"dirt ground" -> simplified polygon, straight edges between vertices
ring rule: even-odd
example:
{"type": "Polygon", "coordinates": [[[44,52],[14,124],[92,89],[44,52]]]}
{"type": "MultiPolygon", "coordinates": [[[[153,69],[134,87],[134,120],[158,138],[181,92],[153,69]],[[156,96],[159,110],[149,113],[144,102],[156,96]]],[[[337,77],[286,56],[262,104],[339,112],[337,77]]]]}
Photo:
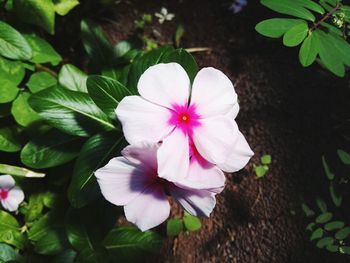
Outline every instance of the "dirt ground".
{"type": "MultiPolygon", "coordinates": [[[[154,13],[164,6],[171,12],[176,14],[176,20],[160,25],[155,19],[145,30],[147,34],[162,43],[172,43],[177,21],[185,27],[185,33],[181,46],[186,48],[201,47],[209,47],[212,51],[193,53],[200,67],[212,66],[224,71],[235,83],[235,87],[238,94],[241,108],[237,121],[255,153],[255,157],[245,169],[236,174],[228,176],[226,189],[217,199],[218,203],[210,219],[205,219],[201,230],[195,233],[184,233],[166,242],[161,253],[151,262],[180,262],[186,263],[223,262],[246,263],[311,263],[315,262],[332,263],[349,262],[349,257],[332,254],[316,248],[308,239],[305,227],[307,223],[300,211],[300,200],[312,201],[320,190],[324,176],[321,165],[321,154],[333,154],[342,143],[339,132],[335,127],[339,124],[337,117],[345,114],[349,104],[349,78],[339,79],[316,65],[304,70],[300,65],[297,58],[299,50],[283,47],[281,41],[264,38],[255,32],[254,27],[256,23],[273,15],[256,1],[251,0],[242,13],[235,15],[228,10],[229,1],[194,0],[190,1],[156,1],[135,1],[119,4],[113,9],[105,11],[101,22],[113,42],[127,38],[134,31],[134,20],[140,18],[143,13],[154,13]],[[273,162],[267,176],[261,179],[257,179],[252,169],[253,163],[258,163],[260,156],[266,153],[272,154],[273,162]]],[[[178,215],[179,209],[175,210],[174,215],[178,215]]]]}

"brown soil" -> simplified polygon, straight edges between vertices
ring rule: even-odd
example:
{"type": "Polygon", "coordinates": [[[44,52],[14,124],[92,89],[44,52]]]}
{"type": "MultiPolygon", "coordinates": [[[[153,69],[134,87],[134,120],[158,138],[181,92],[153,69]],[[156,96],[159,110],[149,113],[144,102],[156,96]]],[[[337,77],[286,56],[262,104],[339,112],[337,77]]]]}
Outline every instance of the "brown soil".
{"type": "MultiPolygon", "coordinates": [[[[134,20],[140,18],[143,13],[154,13],[164,6],[176,15],[176,20],[160,25],[155,19],[151,25],[146,26],[146,34],[157,39],[160,43],[171,43],[177,22],[181,22],[186,30],[181,47],[210,47],[212,52],[199,52],[194,54],[200,67],[213,66],[225,72],[236,84],[236,90],[239,95],[241,110],[237,121],[255,153],[255,157],[244,170],[234,175],[229,175],[226,189],[218,198],[218,203],[210,219],[205,219],[201,230],[195,233],[184,233],[176,238],[167,241],[160,255],[155,258],[152,262],[187,262],[191,263],[216,262],[258,263],[349,262],[349,257],[332,254],[316,248],[308,239],[308,235],[304,230],[307,223],[300,210],[300,198],[313,201],[322,186],[323,175],[320,158],[323,153],[333,154],[341,141],[333,126],[337,123],[334,117],[342,113],[347,108],[349,97],[349,78],[341,79],[335,77],[317,65],[304,70],[297,61],[297,49],[289,49],[282,46],[281,42],[264,38],[254,31],[255,24],[265,18],[272,17],[270,13],[256,1],[250,0],[246,9],[236,16],[227,10],[230,2],[203,0],[181,1],[160,1],[156,0],[120,4],[105,14],[108,19],[101,20],[113,43],[126,38],[134,31],[134,20]],[[255,177],[252,167],[265,152],[273,156],[273,163],[267,176],[261,179],[255,177]]],[[[179,215],[179,209],[175,209],[174,215],[179,215]]]]}

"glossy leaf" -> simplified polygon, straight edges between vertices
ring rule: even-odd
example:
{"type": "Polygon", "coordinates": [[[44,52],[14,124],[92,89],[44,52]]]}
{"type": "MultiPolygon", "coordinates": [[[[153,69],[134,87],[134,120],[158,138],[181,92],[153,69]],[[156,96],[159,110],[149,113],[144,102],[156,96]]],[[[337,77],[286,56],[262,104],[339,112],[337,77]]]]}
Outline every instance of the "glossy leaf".
{"type": "Polygon", "coordinates": [[[20,249],[23,249],[25,242],[25,236],[20,233],[19,225],[15,217],[8,213],[0,210],[0,242],[12,245],[20,249]]]}
{"type": "Polygon", "coordinates": [[[78,5],[79,5],[79,1],[77,0],[54,0],[55,10],[59,15],[63,16],[70,12],[72,9],[78,5]]]}
{"type": "Polygon", "coordinates": [[[17,99],[13,102],[11,112],[16,122],[22,126],[26,127],[31,125],[41,120],[40,116],[32,109],[28,103],[28,98],[29,100],[30,94],[27,92],[23,92],[18,95],[17,99]]]}
{"type": "Polygon", "coordinates": [[[32,50],[28,43],[20,33],[15,29],[11,26],[4,22],[0,21],[0,55],[10,59],[19,60],[29,60],[32,56],[32,50]]]}
{"type": "Polygon", "coordinates": [[[8,127],[2,127],[4,128],[0,128],[0,151],[9,152],[16,152],[20,150],[21,149],[21,145],[20,140],[18,137],[18,134],[13,130],[8,127]]]}
{"type": "Polygon", "coordinates": [[[61,87],[54,87],[42,91],[31,96],[29,101],[34,110],[43,118],[54,127],[63,131],[69,134],[80,136],[89,136],[101,131],[115,129],[115,128],[109,119],[93,102],[87,94],[68,90],[61,87]]]}
{"type": "Polygon", "coordinates": [[[2,260],[5,262],[16,262],[21,260],[21,256],[17,253],[15,249],[10,246],[9,245],[0,243],[0,260],[2,260]]]}
{"type": "Polygon", "coordinates": [[[0,103],[7,103],[12,101],[16,98],[19,91],[19,90],[17,87],[17,86],[12,80],[8,79],[1,78],[0,81],[0,103]]]}
{"type": "Polygon", "coordinates": [[[185,213],[185,215],[183,219],[185,227],[188,231],[196,231],[200,229],[201,227],[201,222],[199,218],[191,215],[187,213],[185,213]]]}
{"type": "Polygon", "coordinates": [[[60,253],[69,247],[67,237],[64,228],[51,228],[46,232],[44,236],[43,236],[34,243],[34,251],[42,255],[56,255],[60,253]]]}
{"type": "Polygon", "coordinates": [[[332,237],[327,237],[320,239],[316,244],[316,245],[318,248],[322,248],[332,245],[334,241],[334,238],[332,237]]]}
{"type": "Polygon", "coordinates": [[[21,160],[26,166],[39,169],[52,167],[60,165],[70,161],[74,159],[78,154],[83,141],[80,137],[77,137],[67,134],[55,129],[53,129],[48,132],[33,139],[27,143],[24,147],[21,152],[21,160]]]}
{"type": "Polygon", "coordinates": [[[106,134],[98,134],[90,138],[83,146],[76,161],[71,182],[68,191],[68,197],[72,206],[79,208],[84,206],[92,200],[94,200],[100,193],[94,173],[98,169],[108,162],[112,156],[117,156],[125,144],[122,134],[118,133],[110,133],[106,134]]]}
{"type": "Polygon", "coordinates": [[[334,230],[343,228],[345,226],[344,222],[340,221],[335,221],[327,223],[324,227],[327,231],[332,231],[334,230]]]}
{"type": "Polygon", "coordinates": [[[305,67],[307,67],[311,65],[315,61],[319,50],[318,45],[318,38],[315,37],[313,33],[310,33],[305,39],[302,44],[299,53],[299,59],[301,64],[305,67]]]}
{"type": "Polygon", "coordinates": [[[167,235],[170,236],[175,236],[179,235],[182,231],[184,226],[183,221],[184,220],[178,219],[171,219],[167,221],[167,235]]]}
{"type": "Polygon", "coordinates": [[[92,99],[100,109],[106,113],[112,119],[116,118],[115,114],[115,110],[122,99],[126,96],[132,95],[126,87],[116,80],[107,77],[99,76],[89,76],[87,82],[87,86],[89,94],[92,99]]]}
{"type": "Polygon", "coordinates": [[[74,91],[78,91],[82,92],[87,93],[86,83],[87,77],[87,75],[78,68],[73,65],[69,64],[65,64],[61,69],[58,77],[60,85],[66,88],[74,91]]]}
{"type": "Polygon", "coordinates": [[[34,178],[41,178],[45,177],[45,174],[43,173],[38,173],[25,168],[11,165],[5,164],[0,164],[0,173],[3,174],[7,174],[21,177],[34,178]]]}
{"type": "Polygon", "coordinates": [[[307,23],[305,22],[303,22],[299,24],[294,26],[286,32],[283,38],[283,43],[285,46],[292,47],[299,45],[306,37],[309,29],[307,23]]]}
{"type": "Polygon", "coordinates": [[[25,70],[23,65],[22,62],[18,61],[13,61],[3,58],[0,57],[0,79],[7,79],[9,80],[16,85],[19,85],[23,79],[25,75],[25,70]]]}

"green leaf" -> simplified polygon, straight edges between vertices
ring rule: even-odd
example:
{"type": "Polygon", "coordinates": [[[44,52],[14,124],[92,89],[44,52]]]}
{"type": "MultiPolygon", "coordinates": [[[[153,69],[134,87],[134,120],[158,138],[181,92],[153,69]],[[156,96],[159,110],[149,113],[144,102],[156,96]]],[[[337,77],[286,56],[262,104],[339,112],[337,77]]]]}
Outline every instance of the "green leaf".
{"type": "Polygon", "coordinates": [[[16,84],[11,80],[9,79],[0,78],[0,95],[1,93],[0,99],[0,103],[7,103],[12,101],[16,98],[19,91],[16,84]]]}
{"type": "Polygon", "coordinates": [[[311,231],[313,231],[313,228],[317,225],[313,222],[312,222],[308,224],[305,229],[311,231]]]}
{"type": "Polygon", "coordinates": [[[99,108],[107,115],[114,120],[116,118],[115,111],[119,103],[125,96],[132,95],[126,87],[116,80],[106,77],[100,76],[94,75],[96,76],[89,76],[87,80],[87,86],[89,94],[92,99],[99,108]]]}
{"type": "Polygon", "coordinates": [[[311,0],[291,0],[294,2],[312,11],[316,12],[320,14],[324,14],[325,12],[325,11],[322,7],[322,6],[318,4],[311,0]]]}
{"type": "Polygon", "coordinates": [[[21,260],[21,258],[19,254],[17,253],[15,249],[10,246],[9,245],[0,243],[0,260],[2,260],[5,262],[11,262],[15,261],[16,262],[21,260]]]}
{"type": "Polygon", "coordinates": [[[98,134],[92,137],[83,145],[73,171],[73,176],[68,191],[68,197],[72,206],[79,208],[84,206],[92,200],[95,199],[100,192],[94,173],[99,168],[105,164],[111,157],[119,154],[120,150],[124,147],[125,143],[122,134],[118,133],[109,133],[105,134],[98,134]]]}
{"type": "Polygon", "coordinates": [[[25,242],[25,236],[20,233],[19,225],[15,217],[14,217],[8,213],[0,210],[0,243],[2,242],[7,244],[12,245],[20,249],[23,249],[25,242]]]}
{"type": "Polygon", "coordinates": [[[115,129],[109,118],[96,106],[87,94],[68,90],[57,86],[58,87],[49,88],[32,95],[29,101],[30,104],[36,112],[50,124],[54,127],[63,131],[69,134],[80,136],[89,136],[101,131],[115,129]]]}
{"type": "Polygon", "coordinates": [[[198,72],[198,66],[192,55],[185,50],[180,48],[169,52],[166,52],[163,57],[161,61],[162,63],[166,63],[175,62],[179,64],[184,68],[188,75],[192,83],[194,79],[198,72]]]}
{"type": "Polygon", "coordinates": [[[52,129],[46,133],[35,138],[28,142],[24,147],[21,152],[21,161],[28,167],[40,169],[44,168],[48,168],[60,165],[68,162],[72,160],[78,156],[79,150],[82,144],[82,139],[62,132],[56,129],[52,129]]]}
{"type": "Polygon", "coordinates": [[[338,155],[341,161],[346,165],[350,165],[350,154],[349,154],[343,150],[342,149],[338,149],[337,152],[338,155]]]}
{"type": "Polygon", "coordinates": [[[302,203],[302,204],[301,206],[303,211],[307,217],[310,217],[315,215],[315,213],[306,203],[302,203]]]}
{"type": "Polygon", "coordinates": [[[300,24],[303,20],[298,19],[278,18],[273,18],[266,20],[262,21],[256,25],[255,30],[262,35],[267,36],[265,37],[277,38],[281,37],[290,29],[294,26],[300,24]]]}
{"type": "Polygon", "coordinates": [[[271,156],[272,155],[263,155],[261,158],[261,163],[265,165],[271,164],[272,159],[271,156]]]}
{"type": "Polygon", "coordinates": [[[41,194],[35,193],[37,194],[33,194],[29,197],[29,201],[28,203],[25,207],[26,212],[25,213],[25,218],[26,222],[31,222],[37,219],[41,215],[44,208],[44,207],[41,194]]]}
{"type": "Polygon", "coordinates": [[[20,33],[15,29],[6,23],[1,21],[0,22],[0,55],[10,59],[19,60],[29,60],[32,56],[32,50],[28,43],[20,33]]]}
{"type": "Polygon", "coordinates": [[[146,253],[153,253],[159,251],[161,247],[162,241],[159,235],[158,236],[155,232],[149,231],[142,232],[137,229],[130,227],[121,227],[112,229],[110,233],[106,237],[103,243],[111,257],[112,262],[139,262],[144,258],[146,253]]]}
{"type": "Polygon", "coordinates": [[[324,226],[325,230],[329,231],[333,231],[334,230],[343,228],[345,226],[344,222],[340,221],[332,221],[334,222],[330,222],[328,223],[324,226]]]}
{"type": "Polygon", "coordinates": [[[338,28],[330,24],[323,22],[322,21],[321,26],[322,26],[329,32],[327,33],[332,33],[341,37],[343,36],[343,32],[338,28]]]}
{"type": "Polygon", "coordinates": [[[48,229],[44,236],[43,236],[34,243],[34,251],[39,254],[46,255],[57,255],[69,247],[68,242],[66,234],[63,228],[51,228],[53,229],[48,229]]]}
{"type": "Polygon", "coordinates": [[[315,230],[311,235],[310,239],[311,241],[313,240],[322,238],[323,234],[324,233],[322,228],[319,228],[315,230]]]}
{"type": "Polygon", "coordinates": [[[323,34],[329,37],[327,38],[330,43],[329,43],[335,50],[338,54],[345,65],[350,67],[350,44],[345,40],[341,37],[337,36],[333,34],[325,34],[325,33],[323,34]]]}
{"type": "Polygon", "coordinates": [[[326,246],[326,249],[329,251],[335,253],[333,252],[338,252],[339,248],[339,246],[335,245],[330,245],[326,246]]]}
{"type": "Polygon", "coordinates": [[[285,46],[292,47],[299,45],[306,37],[309,29],[307,23],[305,22],[303,22],[299,24],[294,26],[286,32],[283,38],[283,43],[285,46]]]}
{"type": "Polygon", "coordinates": [[[38,220],[34,222],[28,232],[28,238],[32,241],[37,241],[45,237],[46,233],[51,229],[60,225],[59,218],[56,213],[51,212],[49,212],[43,216],[38,220]]]}
{"type": "Polygon", "coordinates": [[[11,112],[16,122],[22,126],[26,127],[32,125],[37,122],[41,120],[40,116],[32,109],[28,103],[28,100],[30,96],[31,96],[29,92],[23,92],[22,91],[12,105],[11,112]]]}
{"type": "Polygon", "coordinates": [[[167,221],[167,235],[170,236],[176,236],[180,234],[183,230],[183,224],[184,226],[183,220],[179,219],[171,219],[167,221]]]}
{"type": "Polygon", "coordinates": [[[339,252],[343,254],[347,254],[350,255],[350,246],[342,246],[339,248],[339,252]]]}
{"type": "Polygon", "coordinates": [[[162,62],[162,59],[166,53],[174,51],[174,48],[169,46],[163,46],[159,48],[151,51],[142,56],[141,56],[134,60],[134,61],[131,66],[128,78],[128,84],[127,86],[133,94],[137,94],[137,84],[141,75],[146,71],[149,67],[162,62]]]}
{"type": "Polygon", "coordinates": [[[321,211],[321,212],[326,213],[327,211],[327,205],[322,199],[318,198],[316,200],[317,205],[321,211]]]}
{"type": "Polygon", "coordinates": [[[13,0],[14,9],[18,18],[24,20],[24,22],[30,23],[41,27],[51,34],[54,34],[55,16],[55,7],[51,0],[13,0]]]}
{"type": "Polygon", "coordinates": [[[66,88],[74,91],[78,91],[82,92],[87,93],[87,89],[86,85],[87,75],[79,69],[73,65],[69,64],[65,64],[61,69],[58,77],[60,85],[66,88]]]}
{"type": "Polygon", "coordinates": [[[17,134],[14,130],[9,128],[10,127],[2,127],[4,128],[0,128],[0,151],[9,152],[18,152],[21,148],[21,144],[17,134]]]}
{"type": "Polygon", "coordinates": [[[5,59],[0,57],[0,79],[7,79],[14,83],[15,85],[19,85],[23,79],[25,75],[25,70],[21,61],[13,61],[5,59]]]}
{"type": "Polygon", "coordinates": [[[179,24],[177,27],[175,34],[175,46],[178,47],[179,47],[183,36],[185,32],[185,30],[183,26],[184,25],[179,24]]]}
{"type": "Polygon", "coordinates": [[[30,90],[33,93],[35,93],[44,89],[48,88],[57,84],[57,80],[50,74],[46,72],[37,72],[33,74],[32,74],[29,80],[26,85],[30,90]]]}
{"type": "Polygon", "coordinates": [[[186,212],[183,218],[185,228],[189,231],[196,231],[200,229],[201,227],[201,222],[199,218],[194,216],[187,213],[186,212]]]}
{"type": "Polygon", "coordinates": [[[319,248],[324,248],[333,244],[334,240],[334,238],[332,237],[327,237],[320,239],[316,244],[316,246],[319,248]]]}
{"type": "Polygon", "coordinates": [[[313,34],[317,35],[319,46],[319,54],[321,61],[327,69],[328,69],[337,76],[342,77],[345,75],[345,70],[341,55],[335,47],[335,46],[331,44],[332,42],[332,36],[323,32],[324,31],[322,31],[318,29],[313,32],[313,34]]]}
{"type": "Polygon", "coordinates": [[[341,195],[337,193],[333,182],[332,181],[329,187],[331,198],[336,207],[340,207],[342,202],[342,198],[343,199],[341,195]]]}
{"type": "Polygon", "coordinates": [[[59,15],[63,16],[65,15],[75,7],[80,4],[78,0],[53,0],[55,6],[55,10],[59,15]]]}
{"type": "Polygon", "coordinates": [[[307,67],[311,65],[316,59],[318,52],[318,38],[316,38],[312,32],[305,38],[305,39],[302,44],[299,53],[299,59],[302,66],[307,67]]]}
{"type": "Polygon", "coordinates": [[[32,63],[39,64],[50,63],[54,66],[58,64],[63,59],[50,44],[45,40],[35,35],[24,35],[25,38],[31,47],[33,51],[33,56],[31,60],[32,63]]]}
{"type": "Polygon", "coordinates": [[[83,43],[85,49],[90,58],[97,67],[102,70],[105,69],[109,69],[112,65],[111,61],[114,59],[114,52],[113,47],[107,38],[101,27],[92,22],[84,19],[81,23],[81,36],[83,43]]]}
{"type": "Polygon", "coordinates": [[[54,258],[51,262],[52,263],[74,263],[76,258],[77,254],[74,250],[70,249],[69,249],[62,252],[54,258]]]}
{"type": "Polygon", "coordinates": [[[27,169],[22,167],[15,166],[4,164],[0,164],[0,173],[23,177],[32,178],[41,178],[45,177],[45,174],[43,173],[38,173],[27,169]]]}
{"type": "Polygon", "coordinates": [[[332,213],[328,212],[327,212],[325,213],[324,213],[320,215],[316,218],[316,222],[320,224],[323,224],[331,220],[333,216],[332,213]]]}
{"type": "Polygon", "coordinates": [[[269,169],[267,165],[259,165],[255,167],[255,172],[257,177],[259,178],[265,176],[267,174],[268,170],[269,169]]]}
{"type": "Polygon", "coordinates": [[[324,156],[322,156],[322,162],[324,170],[326,175],[329,180],[334,180],[335,175],[332,173],[329,167],[329,165],[328,165],[324,156]]]}
{"type": "Polygon", "coordinates": [[[335,235],[336,239],[340,240],[344,240],[349,237],[350,233],[350,227],[346,227],[342,229],[338,231],[337,231],[335,235]]]}
{"type": "Polygon", "coordinates": [[[300,18],[301,18],[314,22],[315,20],[315,16],[308,10],[301,5],[294,1],[284,0],[277,0],[279,1],[273,0],[262,0],[261,3],[263,5],[274,11],[284,14],[294,16],[300,18]]]}

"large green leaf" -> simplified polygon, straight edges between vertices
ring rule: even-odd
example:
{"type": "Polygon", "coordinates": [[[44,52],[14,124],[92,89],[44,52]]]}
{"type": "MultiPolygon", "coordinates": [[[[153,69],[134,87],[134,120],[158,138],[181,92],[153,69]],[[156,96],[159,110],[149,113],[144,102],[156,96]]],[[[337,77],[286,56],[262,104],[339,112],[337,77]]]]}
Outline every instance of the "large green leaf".
{"type": "Polygon", "coordinates": [[[55,7],[51,0],[13,0],[14,9],[18,18],[28,23],[34,24],[41,27],[51,34],[55,33],[54,32],[55,18],[55,7]]]}
{"type": "Polygon", "coordinates": [[[84,20],[81,23],[81,35],[84,47],[86,51],[90,58],[97,67],[102,70],[108,69],[112,66],[112,62],[114,58],[114,52],[113,47],[107,38],[103,31],[101,27],[90,21],[84,20]]]}
{"type": "Polygon", "coordinates": [[[23,249],[26,240],[24,235],[20,232],[19,225],[15,217],[14,217],[8,213],[0,210],[0,242],[6,243],[14,246],[20,249],[23,249]]]}
{"type": "Polygon", "coordinates": [[[62,226],[61,228],[54,228],[48,229],[44,236],[38,240],[34,243],[34,251],[39,254],[46,255],[56,255],[60,253],[69,247],[69,246],[65,230],[62,226]]]}
{"type": "Polygon", "coordinates": [[[73,65],[69,64],[65,64],[61,69],[58,77],[60,85],[68,89],[75,91],[85,92],[86,94],[87,90],[86,85],[87,75],[79,69],[73,65]]]}
{"type": "Polygon", "coordinates": [[[52,263],[74,263],[77,254],[73,249],[69,249],[62,252],[54,258],[51,262],[52,263]]]}
{"type": "Polygon", "coordinates": [[[0,79],[7,79],[9,80],[16,85],[19,85],[23,79],[25,75],[25,70],[22,63],[19,61],[13,61],[5,59],[0,57],[0,79]]]}
{"type": "Polygon", "coordinates": [[[28,103],[28,100],[30,96],[30,92],[21,92],[12,105],[11,112],[16,122],[22,126],[26,127],[36,123],[37,122],[41,120],[40,116],[32,109],[28,103]]]}
{"type": "Polygon", "coordinates": [[[100,131],[115,129],[109,118],[96,106],[88,95],[84,93],[68,90],[58,86],[57,87],[49,88],[42,91],[31,96],[29,102],[33,109],[37,112],[49,123],[53,126],[69,134],[80,136],[89,136],[100,131]]]}
{"type": "Polygon", "coordinates": [[[311,32],[308,37],[304,40],[299,52],[299,59],[301,64],[305,67],[307,67],[311,65],[316,59],[318,53],[319,47],[318,38],[311,32]]]}
{"type": "Polygon", "coordinates": [[[45,177],[45,174],[43,173],[39,173],[29,170],[25,168],[11,165],[5,164],[0,164],[0,173],[2,174],[6,174],[23,177],[32,178],[41,178],[45,177]]]}
{"type": "Polygon", "coordinates": [[[0,103],[7,103],[12,101],[16,98],[19,91],[16,84],[11,80],[10,79],[0,78],[0,103]]]}
{"type": "Polygon", "coordinates": [[[325,11],[322,6],[315,2],[311,0],[292,0],[292,2],[294,2],[308,9],[318,13],[320,14],[324,14],[325,12],[325,11]]]}
{"type": "Polygon", "coordinates": [[[33,74],[32,74],[29,80],[26,85],[29,88],[32,93],[35,93],[42,90],[56,85],[57,83],[57,79],[55,78],[50,74],[46,72],[37,72],[33,74]]]}
{"type": "Polygon", "coordinates": [[[261,0],[261,4],[269,8],[274,11],[284,14],[294,16],[300,18],[301,18],[314,22],[315,20],[315,16],[308,10],[302,5],[300,5],[297,1],[289,0],[277,0],[279,1],[273,0],[261,0]]]}
{"type": "Polygon", "coordinates": [[[20,256],[16,251],[15,249],[10,246],[9,245],[0,243],[0,260],[1,260],[5,262],[15,262],[20,261],[21,257],[20,256]]]}
{"type": "Polygon", "coordinates": [[[25,38],[31,47],[33,51],[33,56],[31,60],[34,63],[39,64],[50,63],[53,65],[57,65],[62,59],[62,58],[50,44],[45,40],[35,35],[24,35],[25,38]]]}
{"type": "Polygon", "coordinates": [[[1,21],[0,22],[0,55],[11,59],[20,60],[29,60],[32,56],[32,50],[28,43],[20,33],[15,29],[6,23],[1,21]]]}
{"type": "Polygon", "coordinates": [[[121,133],[109,133],[105,134],[98,134],[90,138],[84,145],[75,164],[73,175],[68,191],[68,197],[72,206],[77,208],[82,207],[97,197],[100,192],[94,173],[99,168],[108,162],[112,156],[117,156],[122,148],[125,146],[125,142],[121,133]]]}
{"type": "Polygon", "coordinates": [[[154,232],[150,231],[142,232],[136,228],[130,227],[118,227],[120,228],[115,228],[108,234],[103,243],[109,253],[111,257],[112,262],[139,262],[145,255],[145,253],[153,253],[159,251],[162,244],[162,241],[159,235],[154,232]]]}
{"type": "Polygon", "coordinates": [[[327,34],[328,38],[329,42],[330,40],[330,45],[337,51],[342,60],[345,65],[350,67],[350,44],[341,37],[331,34],[327,34]]]}
{"type": "Polygon", "coordinates": [[[256,28],[256,31],[265,36],[273,38],[278,38],[282,36],[291,28],[296,25],[300,24],[302,20],[298,19],[278,18],[274,18],[262,21],[256,25],[255,30],[256,28]]]}
{"type": "Polygon", "coordinates": [[[21,152],[21,160],[26,166],[39,169],[52,167],[60,165],[70,161],[75,158],[78,154],[82,143],[81,137],[78,137],[67,134],[55,129],[53,129],[48,132],[33,139],[27,143],[24,147],[21,152]]]}
{"type": "Polygon", "coordinates": [[[21,145],[20,141],[16,132],[8,127],[2,127],[4,128],[0,128],[0,151],[9,152],[16,152],[20,150],[21,149],[21,145]]]}
{"type": "Polygon", "coordinates": [[[116,80],[107,77],[94,75],[95,76],[90,76],[87,80],[87,85],[88,91],[90,96],[96,104],[101,109],[111,118],[115,118],[115,110],[120,102],[125,96],[132,95],[128,89],[122,84],[116,80]]]}
{"type": "Polygon", "coordinates": [[[299,45],[306,37],[309,29],[307,23],[304,21],[294,26],[288,30],[285,34],[283,38],[283,43],[285,46],[292,47],[299,45]]]}

